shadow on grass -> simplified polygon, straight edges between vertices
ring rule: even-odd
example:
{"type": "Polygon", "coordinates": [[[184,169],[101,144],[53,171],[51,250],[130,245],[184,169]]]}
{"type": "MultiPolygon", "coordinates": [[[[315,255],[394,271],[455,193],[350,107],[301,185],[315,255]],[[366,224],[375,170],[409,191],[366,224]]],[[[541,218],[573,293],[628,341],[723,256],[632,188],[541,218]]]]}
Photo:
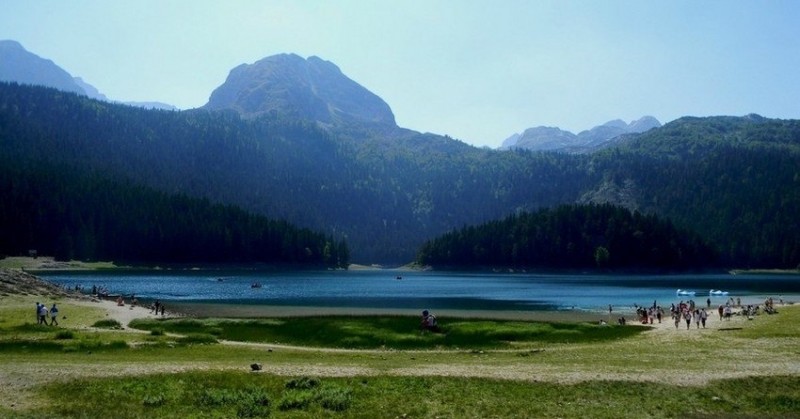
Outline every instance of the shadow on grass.
{"type": "Polygon", "coordinates": [[[212,335],[220,339],[246,342],[275,343],[317,347],[334,347],[368,349],[382,348],[403,349],[460,348],[496,349],[514,347],[527,344],[600,342],[625,338],[644,332],[645,328],[581,323],[552,323],[496,320],[456,320],[439,322],[444,333],[420,332],[417,317],[399,316],[322,316],[260,320],[188,319],[141,319],[131,322],[130,327],[146,330],[163,330],[171,333],[212,335]]]}

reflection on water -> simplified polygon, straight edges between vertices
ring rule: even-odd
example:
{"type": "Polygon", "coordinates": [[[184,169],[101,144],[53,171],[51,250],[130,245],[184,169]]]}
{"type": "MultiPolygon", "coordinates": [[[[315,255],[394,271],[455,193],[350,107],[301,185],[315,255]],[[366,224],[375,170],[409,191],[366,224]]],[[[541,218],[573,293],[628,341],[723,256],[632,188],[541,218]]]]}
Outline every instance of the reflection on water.
{"type": "Polygon", "coordinates": [[[141,300],[158,299],[168,301],[332,307],[390,308],[397,309],[421,308],[488,310],[607,310],[610,303],[618,311],[630,311],[635,304],[649,306],[655,302],[667,306],[671,303],[691,299],[704,303],[710,298],[712,305],[722,304],[729,298],[741,298],[746,301],[762,300],[769,296],[800,302],[800,275],[582,275],[403,272],[400,277],[395,271],[322,271],[318,272],[274,271],[195,271],[149,272],[72,272],[41,275],[47,279],[71,288],[79,285],[89,291],[93,285],[106,287],[113,294],[135,294],[141,300]],[[676,296],[678,288],[697,292],[695,297],[676,296]],[[711,289],[728,291],[728,296],[708,296],[711,289]],[[259,283],[261,287],[253,288],[252,283],[259,283]]]}

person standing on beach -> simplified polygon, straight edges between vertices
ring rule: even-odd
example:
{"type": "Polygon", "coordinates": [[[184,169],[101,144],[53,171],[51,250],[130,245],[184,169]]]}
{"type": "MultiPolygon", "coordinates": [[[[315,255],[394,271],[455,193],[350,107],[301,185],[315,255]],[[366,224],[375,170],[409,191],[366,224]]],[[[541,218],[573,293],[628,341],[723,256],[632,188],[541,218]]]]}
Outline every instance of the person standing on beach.
{"type": "Polygon", "coordinates": [[[688,329],[689,331],[692,318],[692,314],[691,310],[686,310],[684,313],[684,318],[686,323],[687,331],[688,329]]]}
{"type": "Polygon", "coordinates": [[[59,310],[58,309],[55,302],[53,304],[50,310],[51,321],[50,324],[52,327],[53,325],[57,326],[59,325],[57,319],[59,310]]]}

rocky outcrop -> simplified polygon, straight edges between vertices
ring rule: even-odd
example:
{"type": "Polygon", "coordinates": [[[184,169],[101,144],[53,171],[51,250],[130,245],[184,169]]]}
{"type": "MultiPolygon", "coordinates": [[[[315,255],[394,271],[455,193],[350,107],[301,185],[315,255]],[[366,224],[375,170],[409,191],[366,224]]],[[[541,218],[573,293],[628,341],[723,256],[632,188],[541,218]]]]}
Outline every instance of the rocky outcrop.
{"type": "Polygon", "coordinates": [[[389,106],[382,99],[343,74],[335,64],[316,57],[305,59],[294,54],[282,54],[265,58],[253,64],[244,64],[232,69],[224,84],[214,90],[204,108],[212,110],[232,109],[246,117],[270,114],[293,119],[304,119],[332,125],[345,125],[349,123],[373,124],[395,126],[394,116],[389,106]]]}

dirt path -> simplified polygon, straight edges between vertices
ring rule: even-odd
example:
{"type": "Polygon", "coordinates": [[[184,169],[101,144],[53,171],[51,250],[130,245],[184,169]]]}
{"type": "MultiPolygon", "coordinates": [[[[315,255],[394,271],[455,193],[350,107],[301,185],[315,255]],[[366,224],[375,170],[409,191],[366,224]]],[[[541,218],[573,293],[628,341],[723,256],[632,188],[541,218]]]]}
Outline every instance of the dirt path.
{"type": "Polygon", "coordinates": [[[148,318],[167,318],[179,316],[179,315],[167,311],[164,316],[154,314],[150,308],[139,305],[132,305],[127,302],[120,306],[115,301],[92,299],[91,300],[84,299],[76,301],[76,304],[95,308],[99,307],[106,311],[106,316],[111,319],[117,320],[128,331],[128,325],[133,319],[148,318]]]}

